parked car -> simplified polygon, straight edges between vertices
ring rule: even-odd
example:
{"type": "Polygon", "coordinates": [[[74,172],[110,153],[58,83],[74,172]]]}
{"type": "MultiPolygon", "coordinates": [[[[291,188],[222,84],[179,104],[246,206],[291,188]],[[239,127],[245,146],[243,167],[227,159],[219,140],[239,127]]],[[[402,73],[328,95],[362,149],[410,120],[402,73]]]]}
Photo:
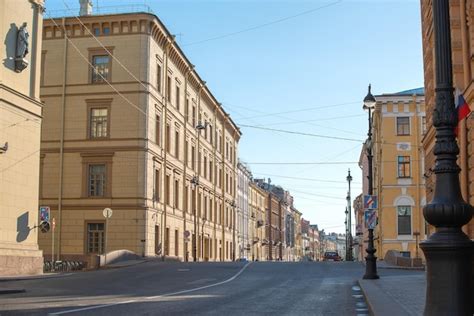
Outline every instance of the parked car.
{"type": "Polygon", "coordinates": [[[324,253],[323,261],[341,261],[342,259],[338,254],[336,251],[328,251],[324,253]]]}

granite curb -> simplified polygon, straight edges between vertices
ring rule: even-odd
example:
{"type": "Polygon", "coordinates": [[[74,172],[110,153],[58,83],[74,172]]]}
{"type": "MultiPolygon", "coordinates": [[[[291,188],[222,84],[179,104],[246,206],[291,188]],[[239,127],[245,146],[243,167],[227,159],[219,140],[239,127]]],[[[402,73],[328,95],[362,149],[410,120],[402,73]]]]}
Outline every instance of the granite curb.
{"type": "Polygon", "coordinates": [[[0,295],[11,294],[24,293],[27,291],[24,289],[18,289],[4,288],[0,288],[0,295]]]}
{"type": "Polygon", "coordinates": [[[1,282],[22,281],[27,280],[46,279],[63,277],[64,276],[72,275],[74,273],[71,272],[67,273],[51,273],[38,275],[34,275],[14,276],[0,276],[0,282],[1,282]]]}

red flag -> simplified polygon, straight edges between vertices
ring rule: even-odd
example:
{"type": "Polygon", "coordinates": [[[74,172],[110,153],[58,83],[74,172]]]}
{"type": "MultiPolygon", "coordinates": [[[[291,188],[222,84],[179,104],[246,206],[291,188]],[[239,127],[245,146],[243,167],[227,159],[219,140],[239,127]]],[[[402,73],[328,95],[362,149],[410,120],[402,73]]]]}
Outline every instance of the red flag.
{"type": "Polygon", "coordinates": [[[471,112],[469,105],[468,105],[463,96],[460,92],[458,96],[457,95],[456,109],[458,120],[458,121],[457,125],[455,129],[455,133],[456,137],[458,136],[459,126],[460,122],[468,116],[471,112]]]}

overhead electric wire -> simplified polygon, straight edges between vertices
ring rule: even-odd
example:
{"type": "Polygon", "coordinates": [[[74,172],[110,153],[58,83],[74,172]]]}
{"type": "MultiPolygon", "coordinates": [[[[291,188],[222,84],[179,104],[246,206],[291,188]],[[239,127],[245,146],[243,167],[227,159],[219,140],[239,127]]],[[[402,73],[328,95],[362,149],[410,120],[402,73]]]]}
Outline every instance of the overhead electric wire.
{"type": "MultiPolygon", "coordinates": [[[[270,116],[274,116],[281,117],[280,115],[282,114],[286,114],[304,112],[314,111],[319,109],[332,108],[345,105],[355,104],[359,104],[361,102],[359,101],[355,102],[351,102],[341,103],[329,105],[313,107],[303,108],[300,109],[287,111],[279,112],[268,113],[259,115],[251,116],[240,118],[241,120],[253,118],[258,118],[270,116]]],[[[227,103],[228,105],[233,106],[240,107],[235,105],[229,104],[227,103]]],[[[253,111],[252,109],[244,107],[242,107],[248,109],[253,111]]]]}
{"type": "MultiPolygon", "coordinates": [[[[320,119],[302,120],[296,121],[292,120],[289,122],[287,121],[275,122],[268,123],[257,125],[262,127],[278,125],[289,125],[305,123],[314,122],[326,121],[333,120],[351,118],[356,117],[365,116],[365,114],[357,114],[355,115],[350,115],[334,117],[320,119]]],[[[240,125],[239,122],[238,125],[240,125]]]]}
{"type": "Polygon", "coordinates": [[[334,136],[317,134],[310,133],[306,133],[293,131],[277,129],[269,128],[258,126],[248,125],[244,124],[240,124],[239,126],[244,127],[258,129],[276,132],[292,134],[307,136],[320,138],[333,139],[338,140],[358,142],[363,143],[363,140],[351,138],[347,138],[334,136]]]}
{"type": "Polygon", "coordinates": [[[349,161],[347,162],[246,162],[246,164],[255,165],[331,165],[350,164],[357,164],[360,162],[356,161],[349,161]]]}
{"type": "Polygon", "coordinates": [[[221,39],[237,35],[243,33],[255,30],[279,23],[298,17],[312,13],[335,5],[343,1],[339,0],[316,8],[315,8],[292,15],[288,16],[275,20],[265,23],[246,28],[241,30],[220,35],[201,40],[195,41],[196,42],[186,43],[182,44],[182,46],[190,46],[200,44],[207,42],[221,39]]]}
{"type": "MultiPolygon", "coordinates": [[[[255,174],[259,174],[260,175],[273,177],[290,179],[306,181],[320,182],[335,183],[347,183],[347,181],[328,180],[326,179],[309,178],[297,177],[293,177],[289,176],[272,174],[255,172],[255,174]]],[[[351,182],[355,184],[359,184],[361,183],[355,182],[351,182]]]]}

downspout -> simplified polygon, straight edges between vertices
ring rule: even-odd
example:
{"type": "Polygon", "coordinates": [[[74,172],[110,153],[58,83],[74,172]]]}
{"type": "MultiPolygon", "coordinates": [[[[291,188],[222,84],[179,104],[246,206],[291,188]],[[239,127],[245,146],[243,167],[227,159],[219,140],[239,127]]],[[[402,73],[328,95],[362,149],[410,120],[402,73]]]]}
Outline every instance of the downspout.
{"type": "MultiPolygon", "coordinates": [[[[213,142],[212,144],[213,148],[213,168],[215,169],[210,172],[213,174],[213,198],[214,208],[213,206],[214,214],[216,215],[217,211],[216,189],[217,179],[217,174],[216,170],[218,170],[217,165],[216,157],[217,137],[217,128],[216,119],[217,107],[214,107],[214,113],[213,124],[214,130],[212,131],[215,135],[211,135],[213,142]]],[[[214,248],[214,261],[217,261],[217,251],[218,247],[217,242],[217,216],[214,217],[214,228],[213,232],[214,248]]],[[[221,106],[221,103],[218,103],[217,106],[221,106]]]]}
{"type": "Polygon", "coordinates": [[[415,160],[417,163],[418,168],[415,180],[417,184],[416,195],[416,206],[418,210],[417,214],[418,216],[418,231],[421,237],[421,232],[424,226],[423,221],[422,210],[420,198],[421,194],[420,195],[421,187],[420,189],[421,183],[421,177],[422,171],[421,167],[420,152],[421,149],[419,137],[419,130],[420,132],[418,113],[421,112],[421,103],[420,106],[420,111],[417,110],[417,99],[416,94],[413,94],[412,100],[414,107],[415,143],[416,148],[415,149],[415,160]]]}
{"type": "MultiPolygon", "coordinates": [[[[164,139],[162,143],[164,145],[163,156],[164,168],[163,177],[163,186],[166,191],[167,167],[167,145],[166,141],[168,137],[167,133],[167,129],[168,101],[169,96],[168,93],[168,79],[167,79],[169,51],[171,46],[174,42],[174,36],[172,36],[170,40],[166,44],[164,54],[164,61],[165,65],[163,68],[164,75],[163,78],[165,95],[162,103],[164,115],[164,131],[163,135],[164,139]]],[[[162,230],[161,228],[163,249],[162,254],[162,260],[165,261],[166,254],[165,249],[169,249],[168,245],[165,245],[167,213],[167,209],[168,199],[170,187],[168,187],[168,190],[165,195],[165,200],[163,204],[162,230]]],[[[169,240],[167,238],[166,243],[169,244],[169,240]]]]}
{"type": "Polygon", "coordinates": [[[226,246],[225,239],[225,214],[224,210],[226,201],[225,200],[225,175],[224,177],[226,165],[225,163],[224,146],[226,126],[225,116],[223,116],[222,133],[222,142],[220,142],[221,148],[220,147],[221,153],[221,160],[222,166],[220,174],[221,174],[221,183],[220,181],[221,187],[221,221],[222,237],[221,244],[222,242],[221,251],[221,261],[225,261],[226,246]]]}
{"type": "MultiPolygon", "coordinates": [[[[148,187],[147,182],[148,178],[148,165],[149,143],[149,137],[148,133],[149,129],[149,94],[147,93],[145,105],[146,109],[146,117],[144,118],[145,134],[145,142],[144,165],[144,179],[146,179],[143,184],[144,188],[144,193],[145,201],[144,199],[145,213],[144,215],[145,219],[145,226],[143,240],[144,240],[143,247],[143,257],[147,256],[149,242],[147,237],[149,229],[148,216],[148,187]]],[[[145,77],[148,82],[150,82],[149,78],[150,58],[150,42],[151,34],[147,36],[147,48],[146,53],[147,55],[145,60],[149,67],[145,67],[145,77]]],[[[139,64],[141,64],[141,54],[139,54],[140,57],[139,64]]],[[[149,92],[149,84],[146,91],[149,92]]],[[[153,172],[152,175],[153,178],[153,172]]]]}
{"type": "MultiPolygon", "coordinates": [[[[184,198],[186,199],[186,210],[183,210],[184,223],[183,224],[183,237],[186,230],[187,218],[187,214],[189,211],[189,200],[188,195],[190,186],[186,190],[187,170],[187,166],[189,158],[188,155],[188,148],[186,147],[184,151],[183,179],[183,188],[185,189],[186,195],[184,198]]],[[[194,65],[191,65],[187,70],[185,77],[185,82],[184,86],[185,94],[185,108],[184,125],[184,129],[183,144],[186,144],[187,134],[187,126],[189,115],[189,111],[188,105],[189,105],[187,96],[189,76],[194,69],[194,65]]],[[[184,241],[183,254],[183,261],[188,261],[189,258],[187,254],[189,252],[188,247],[188,242],[184,241]]]]}
{"type": "MultiPolygon", "coordinates": [[[[60,260],[61,256],[61,248],[62,226],[62,206],[63,184],[63,174],[64,152],[64,137],[65,121],[66,91],[67,69],[67,57],[68,47],[67,43],[68,39],[66,32],[65,23],[65,18],[62,18],[63,31],[64,41],[63,52],[64,50],[63,61],[63,77],[62,90],[61,123],[60,143],[59,172],[59,179],[58,202],[58,224],[59,228],[58,241],[58,253],[57,260],[60,260]]],[[[54,259],[54,252],[53,257],[54,259]]]]}

